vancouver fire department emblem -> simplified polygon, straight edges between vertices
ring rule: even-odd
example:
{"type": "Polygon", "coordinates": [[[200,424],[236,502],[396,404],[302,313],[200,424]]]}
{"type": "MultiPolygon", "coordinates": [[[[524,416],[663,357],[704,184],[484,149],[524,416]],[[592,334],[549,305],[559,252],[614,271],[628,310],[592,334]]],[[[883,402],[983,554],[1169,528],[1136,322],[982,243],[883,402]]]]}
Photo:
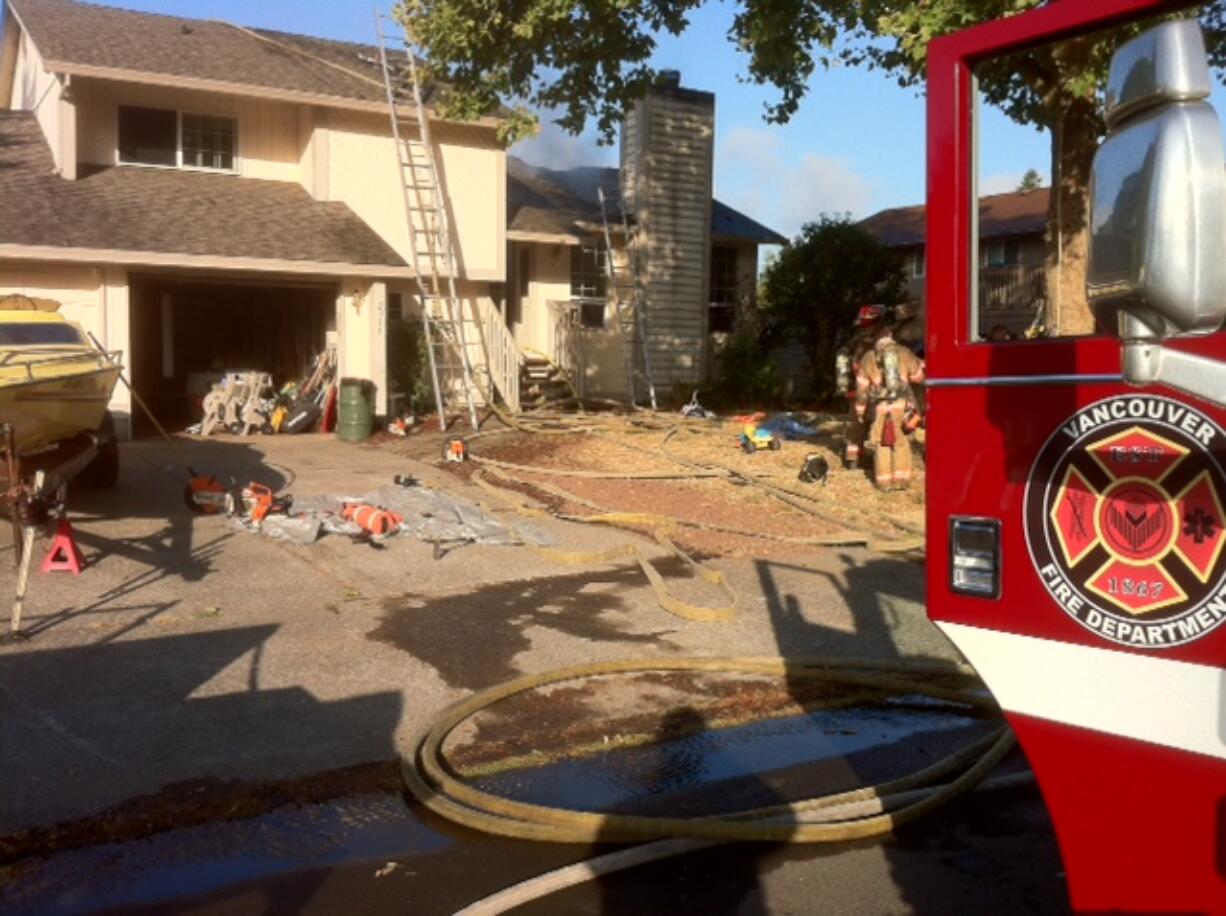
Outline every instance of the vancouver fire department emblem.
{"type": "Polygon", "coordinates": [[[1026,538],[1040,578],[1056,603],[1083,626],[1113,642],[1148,648],[1170,647],[1198,639],[1226,621],[1226,513],[1223,509],[1226,479],[1217,456],[1226,451],[1226,433],[1196,408],[1164,397],[1136,395],[1105,399],[1080,410],[1049,438],[1032,468],[1025,495],[1026,538]]]}

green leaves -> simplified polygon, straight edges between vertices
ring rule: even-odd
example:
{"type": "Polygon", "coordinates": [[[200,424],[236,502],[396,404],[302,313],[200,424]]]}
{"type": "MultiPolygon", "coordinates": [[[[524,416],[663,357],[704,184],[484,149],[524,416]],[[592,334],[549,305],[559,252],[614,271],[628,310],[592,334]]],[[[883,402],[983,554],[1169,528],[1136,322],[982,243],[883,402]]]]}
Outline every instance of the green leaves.
{"type": "MultiPolygon", "coordinates": [[[[395,11],[440,78],[452,86],[442,107],[445,115],[466,120],[492,113],[508,116],[502,135],[509,141],[532,134],[536,125],[531,109],[558,109],[558,123],[575,134],[594,122],[603,141],[612,142],[622,115],[657,76],[649,64],[659,33],[681,34],[701,0],[400,0],[395,11]]],[[[740,0],[727,39],[749,56],[744,80],[777,88],[780,97],[763,112],[768,121],[785,122],[796,112],[818,67],[860,65],[882,70],[902,87],[922,84],[931,39],[986,21],[1012,16],[1040,5],[1046,0],[740,0]]],[[[1052,126],[1073,101],[1098,98],[1112,47],[1141,28],[1133,25],[1109,33],[1107,42],[1072,41],[981,65],[977,74],[986,100],[1020,123],[1052,126]]],[[[1215,0],[1201,16],[1213,63],[1226,64],[1226,0],[1215,0]]]]}
{"type": "Polygon", "coordinates": [[[817,222],[804,225],[800,234],[769,263],[764,273],[760,306],[764,319],[774,336],[800,335],[814,359],[820,391],[831,384],[835,349],[848,338],[859,306],[872,303],[895,304],[904,298],[903,268],[896,254],[882,247],[875,237],[846,216],[823,214],[817,222]]]}

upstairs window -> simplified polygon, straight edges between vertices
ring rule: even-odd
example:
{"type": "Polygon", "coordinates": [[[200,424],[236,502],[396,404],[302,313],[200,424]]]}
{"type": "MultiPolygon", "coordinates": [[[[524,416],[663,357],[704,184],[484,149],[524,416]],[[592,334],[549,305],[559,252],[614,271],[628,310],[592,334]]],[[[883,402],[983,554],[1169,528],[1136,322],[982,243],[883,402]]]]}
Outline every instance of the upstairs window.
{"type": "Polygon", "coordinates": [[[119,160],[121,164],[132,164],[232,172],[236,169],[237,147],[237,120],[229,117],[183,113],[179,111],[120,105],[118,116],[119,160]]]}
{"type": "Polygon", "coordinates": [[[604,300],[606,296],[606,274],[605,251],[603,243],[597,242],[570,247],[570,298],[577,301],[588,300],[604,300]]]}
{"type": "Polygon", "coordinates": [[[911,276],[915,279],[921,279],[925,277],[926,271],[926,252],[924,248],[920,248],[912,253],[911,260],[911,276]]]}
{"type": "Polygon", "coordinates": [[[1018,240],[1011,240],[1002,242],[981,243],[981,267],[993,267],[1016,266],[1020,263],[1020,244],[1018,240]]]}
{"type": "Polygon", "coordinates": [[[178,129],[178,112],[156,109],[119,106],[119,155],[121,163],[141,164],[173,167],[177,165],[178,129]]]}
{"type": "Polygon", "coordinates": [[[227,171],[234,171],[237,133],[235,120],[231,118],[182,113],[180,117],[181,123],[181,143],[182,165],[188,167],[227,171]]]}
{"type": "Polygon", "coordinates": [[[607,286],[606,261],[606,249],[602,241],[570,247],[570,299],[579,303],[578,315],[580,326],[589,329],[602,329],[605,325],[605,310],[607,286]]]}
{"type": "Polygon", "coordinates": [[[715,245],[711,250],[708,326],[710,332],[717,333],[731,332],[735,329],[736,317],[740,286],[737,267],[737,249],[731,246],[715,245]]]}

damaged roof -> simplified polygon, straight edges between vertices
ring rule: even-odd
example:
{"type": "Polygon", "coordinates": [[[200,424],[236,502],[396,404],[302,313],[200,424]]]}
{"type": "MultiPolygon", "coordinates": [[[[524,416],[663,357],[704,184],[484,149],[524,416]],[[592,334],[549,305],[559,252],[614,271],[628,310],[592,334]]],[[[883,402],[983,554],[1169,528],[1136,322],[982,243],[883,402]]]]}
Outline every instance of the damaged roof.
{"type": "MultiPolygon", "coordinates": [[[[1049,188],[1040,188],[1032,191],[1021,191],[981,197],[979,207],[979,237],[985,239],[1041,234],[1046,231],[1049,188]]],[[[926,207],[921,205],[883,210],[865,219],[859,225],[869,231],[886,247],[900,247],[924,245],[926,237],[926,207]]]]}
{"type": "MultiPolygon", "coordinates": [[[[602,219],[597,189],[603,189],[608,199],[615,201],[620,197],[619,169],[587,166],[564,170],[554,170],[528,164],[513,156],[507,156],[509,232],[583,237],[601,229],[602,219]]],[[[711,232],[714,238],[753,242],[760,244],[786,244],[786,238],[718,200],[712,200],[711,232]]],[[[610,218],[620,220],[620,215],[610,214],[610,218]]]]}
{"type": "Polygon", "coordinates": [[[300,184],[180,170],[108,167],[67,182],[56,174],[49,148],[33,113],[0,111],[0,245],[51,246],[60,248],[117,250],[230,258],[404,267],[405,261],[344,203],[315,201],[300,184]]]}
{"type": "MultiPolygon", "coordinates": [[[[386,105],[386,94],[376,46],[243,27],[216,20],[194,19],[132,11],[73,0],[8,0],[21,26],[28,33],[50,69],[57,72],[79,68],[95,68],[195,80],[386,105]]],[[[437,87],[433,95],[428,87],[423,96],[427,103],[440,101],[437,87]]]]}

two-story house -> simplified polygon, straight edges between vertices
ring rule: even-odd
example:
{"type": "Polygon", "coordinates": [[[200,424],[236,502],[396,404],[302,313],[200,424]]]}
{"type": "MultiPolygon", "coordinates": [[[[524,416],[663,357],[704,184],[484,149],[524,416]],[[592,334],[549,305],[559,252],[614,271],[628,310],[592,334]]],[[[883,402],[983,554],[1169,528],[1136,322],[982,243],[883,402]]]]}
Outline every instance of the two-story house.
{"type": "MultiPolygon", "coordinates": [[[[266,366],[282,379],[293,377],[330,339],[338,348],[340,373],[374,380],[381,413],[386,407],[386,331],[389,298],[412,295],[408,234],[384,87],[374,48],[60,0],[7,0],[0,54],[0,96],[9,104],[0,121],[0,289],[62,300],[65,313],[124,355],[136,387],[172,415],[198,375],[229,367],[266,366]]],[[[490,285],[505,279],[505,152],[491,122],[433,125],[437,159],[447,174],[461,295],[490,304],[490,285]]],[[[132,414],[122,385],[112,406],[121,422],[132,414]]]]}
{"type": "MultiPolygon", "coordinates": [[[[387,410],[388,322],[418,309],[398,164],[377,48],[203,20],[149,14],[69,0],[5,0],[0,50],[0,131],[0,291],[52,298],[108,348],[122,351],[136,388],[169,420],[188,420],[210,374],[229,368],[261,368],[281,381],[298,376],[325,344],[336,346],[341,375],[373,380],[379,414],[387,410]]],[[[623,397],[626,373],[613,371],[621,345],[614,341],[601,265],[602,228],[593,198],[554,181],[549,195],[516,164],[511,170],[493,118],[462,125],[430,118],[434,153],[444,180],[460,298],[478,326],[497,331],[501,341],[579,371],[585,395],[623,397]]],[[[711,199],[714,98],[673,85],[656,88],[627,118],[621,175],[640,253],[640,277],[651,315],[648,344],[658,385],[701,382],[708,370],[711,333],[723,328],[735,292],[753,288],[757,243],[783,239],[711,199]]],[[[140,424],[121,385],[111,406],[120,425],[140,424]]],[[[488,340],[470,351],[478,361],[491,350],[488,340]]],[[[625,244],[616,225],[614,249],[625,244]]]]}

